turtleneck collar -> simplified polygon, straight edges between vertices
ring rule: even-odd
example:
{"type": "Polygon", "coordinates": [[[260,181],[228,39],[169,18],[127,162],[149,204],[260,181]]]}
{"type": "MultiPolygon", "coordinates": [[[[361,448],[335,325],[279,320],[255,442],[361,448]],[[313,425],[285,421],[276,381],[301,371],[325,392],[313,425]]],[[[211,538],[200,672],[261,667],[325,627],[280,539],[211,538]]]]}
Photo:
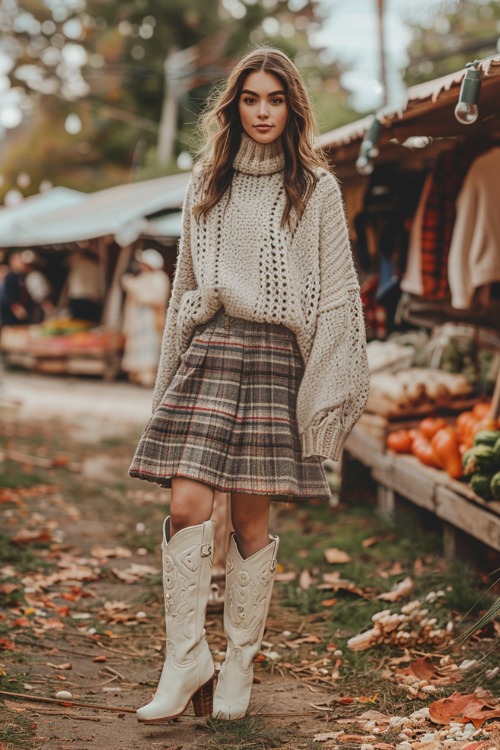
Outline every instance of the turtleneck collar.
{"type": "Polygon", "coordinates": [[[244,132],[242,132],[240,147],[233,162],[233,169],[244,174],[255,175],[269,175],[283,170],[284,166],[284,155],[281,140],[281,138],[267,144],[262,144],[255,141],[244,132]]]}

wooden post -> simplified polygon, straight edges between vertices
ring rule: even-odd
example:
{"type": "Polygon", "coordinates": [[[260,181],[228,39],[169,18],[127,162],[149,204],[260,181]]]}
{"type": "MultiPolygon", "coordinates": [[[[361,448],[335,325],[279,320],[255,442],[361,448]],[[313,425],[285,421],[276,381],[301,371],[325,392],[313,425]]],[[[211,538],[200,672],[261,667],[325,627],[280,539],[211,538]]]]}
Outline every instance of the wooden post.
{"type": "Polygon", "coordinates": [[[165,60],[164,65],[164,90],[158,141],[158,161],[163,166],[167,165],[173,156],[174,145],[177,129],[178,105],[178,94],[175,85],[175,81],[171,72],[171,68],[176,57],[177,48],[173,48],[165,60]]]}
{"type": "Polygon", "coordinates": [[[500,370],[497,377],[497,380],[494,391],[492,401],[491,410],[490,414],[492,419],[498,419],[500,415],[500,370]]]}

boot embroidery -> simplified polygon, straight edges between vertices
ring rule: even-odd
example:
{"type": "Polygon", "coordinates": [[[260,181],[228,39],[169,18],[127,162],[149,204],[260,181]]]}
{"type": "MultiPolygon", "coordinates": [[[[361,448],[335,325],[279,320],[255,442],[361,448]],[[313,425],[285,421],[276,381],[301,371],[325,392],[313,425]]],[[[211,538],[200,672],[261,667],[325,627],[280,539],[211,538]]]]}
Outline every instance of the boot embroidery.
{"type": "Polygon", "coordinates": [[[165,555],[163,562],[163,572],[165,609],[169,616],[174,617],[177,615],[184,603],[184,597],[186,592],[185,583],[186,578],[181,575],[172,558],[170,555],[165,555]]]}
{"type": "Polygon", "coordinates": [[[228,615],[233,623],[242,627],[247,633],[254,627],[256,622],[261,618],[266,599],[269,586],[272,581],[273,575],[269,562],[265,562],[255,574],[255,580],[253,580],[249,572],[245,570],[238,570],[232,582],[229,578],[227,583],[230,607],[228,615]]]}
{"type": "Polygon", "coordinates": [[[200,547],[196,545],[189,548],[182,553],[179,557],[179,563],[184,565],[190,572],[193,572],[199,568],[201,564],[200,553],[200,547]]]}

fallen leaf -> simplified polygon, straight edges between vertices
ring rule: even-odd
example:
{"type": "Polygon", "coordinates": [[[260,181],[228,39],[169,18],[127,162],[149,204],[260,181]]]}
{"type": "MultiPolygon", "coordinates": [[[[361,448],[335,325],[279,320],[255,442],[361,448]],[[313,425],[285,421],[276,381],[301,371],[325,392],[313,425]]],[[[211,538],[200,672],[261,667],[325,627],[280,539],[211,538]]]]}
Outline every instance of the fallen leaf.
{"type": "Polygon", "coordinates": [[[15,645],[13,641],[12,641],[7,638],[0,638],[0,651],[10,650],[14,650],[15,649],[15,645]]]}
{"type": "Polygon", "coordinates": [[[42,631],[55,630],[60,630],[64,629],[64,624],[59,619],[54,617],[50,618],[38,618],[37,616],[36,621],[37,625],[42,631]]]}
{"type": "Polygon", "coordinates": [[[134,563],[124,570],[120,570],[114,567],[110,569],[116,577],[127,583],[134,583],[142,579],[148,575],[158,575],[159,570],[150,566],[138,564],[134,563]]]}
{"type": "Polygon", "coordinates": [[[396,561],[388,571],[389,575],[399,575],[403,572],[403,568],[401,563],[396,561]]]}
{"type": "Polygon", "coordinates": [[[457,692],[446,698],[441,699],[430,704],[429,709],[429,717],[434,723],[443,724],[448,724],[452,721],[460,723],[464,723],[472,722],[476,729],[480,727],[488,720],[494,718],[500,718],[500,708],[497,701],[492,700],[487,702],[483,699],[479,699],[475,694],[461,694],[457,692]]]}
{"type": "Polygon", "coordinates": [[[409,595],[413,591],[414,587],[413,580],[409,577],[408,577],[396,584],[389,592],[383,593],[377,596],[377,599],[394,602],[409,595]]]}
{"type": "Polygon", "coordinates": [[[301,572],[299,578],[299,586],[304,590],[309,589],[314,582],[314,580],[307,569],[301,572]]]}
{"type": "Polygon", "coordinates": [[[71,670],[73,665],[69,662],[57,665],[49,662],[47,662],[46,665],[54,669],[61,670],[71,670]]]}
{"type": "Polygon", "coordinates": [[[324,550],[324,555],[328,563],[332,564],[341,563],[347,563],[352,561],[352,557],[346,552],[338,548],[333,547],[324,550]]]}
{"type": "Polygon", "coordinates": [[[372,536],[374,537],[369,537],[363,540],[361,544],[364,549],[368,548],[384,540],[384,536],[372,536]]]}
{"type": "Polygon", "coordinates": [[[100,546],[96,546],[91,549],[91,556],[98,558],[130,558],[132,555],[132,551],[124,547],[120,546],[115,547],[111,548],[107,548],[100,546]]]}
{"type": "Polygon", "coordinates": [[[359,720],[371,721],[375,721],[378,723],[390,723],[391,716],[383,713],[374,709],[369,709],[365,711],[356,718],[359,720]]]}
{"type": "Polygon", "coordinates": [[[42,528],[33,530],[25,529],[21,529],[11,538],[11,542],[17,544],[24,544],[36,541],[39,542],[48,542],[52,540],[52,533],[47,529],[42,528]]]}
{"type": "Polygon", "coordinates": [[[448,685],[461,680],[464,675],[459,670],[449,671],[440,670],[429,657],[422,657],[411,662],[409,666],[405,668],[400,668],[395,670],[395,674],[406,675],[412,675],[431,684],[441,686],[448,685]]]}
{"type": "Polygon", "coordinates": [[[288,642],[296,645],[306,643],[314,643],[318,644],[323,642],[319,636],[315,634],[311,634],[306,636],[300,637],[288,642]]]}
{"type": "Polygon", "coordinates": [[[29,627],[32,625],[32,621],[25,617],[20,617],[13,621],[12,624],[13,627],[29,627]]]}
{"type": "Polygon", "coordinates": [[[11,583],[2,583],[4,584],[0,584],[0,593],[7,595],[11,594],[15,591],[20,589],[20,588],[17,584],[11,583]]]}
{"type": "Polygon", "coordinates": [[[347,579],[340,578],[338,571],[330,573],[324,573],[322,577],[323,583],[318,586],[318,589],[330,589],[336,592],[342,590],[347,591],[366,598],[371,598],[368,593],[363,590],[353,582],[347,579]]]}

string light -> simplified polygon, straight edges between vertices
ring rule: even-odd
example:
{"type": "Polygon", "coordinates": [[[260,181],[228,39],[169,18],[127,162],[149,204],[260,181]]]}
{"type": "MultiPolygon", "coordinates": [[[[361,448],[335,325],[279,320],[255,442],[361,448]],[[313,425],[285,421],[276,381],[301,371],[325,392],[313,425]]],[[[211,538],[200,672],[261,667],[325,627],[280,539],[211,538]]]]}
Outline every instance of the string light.
{"type": "Polygon", "coordinates": [[[478,69],[479,61],[475,61],[467,64],[467,70],[462,82],[458,101],[454,113],[456,118],[461,124],[468,125],[473,124],[478,119],[478,108],[477,103],[479,98],[482,76],[482,72],[478,69]]]}
{"type": "Polygon", "coordinates": [[[381,128],[381,121],[375,116],[365,134],[361,144],[359,154],[355,165],[358,172],[363,175],[368,175],[372,173],[374,168],[373,159],[379,155],[378,140],[381,128]]]}

